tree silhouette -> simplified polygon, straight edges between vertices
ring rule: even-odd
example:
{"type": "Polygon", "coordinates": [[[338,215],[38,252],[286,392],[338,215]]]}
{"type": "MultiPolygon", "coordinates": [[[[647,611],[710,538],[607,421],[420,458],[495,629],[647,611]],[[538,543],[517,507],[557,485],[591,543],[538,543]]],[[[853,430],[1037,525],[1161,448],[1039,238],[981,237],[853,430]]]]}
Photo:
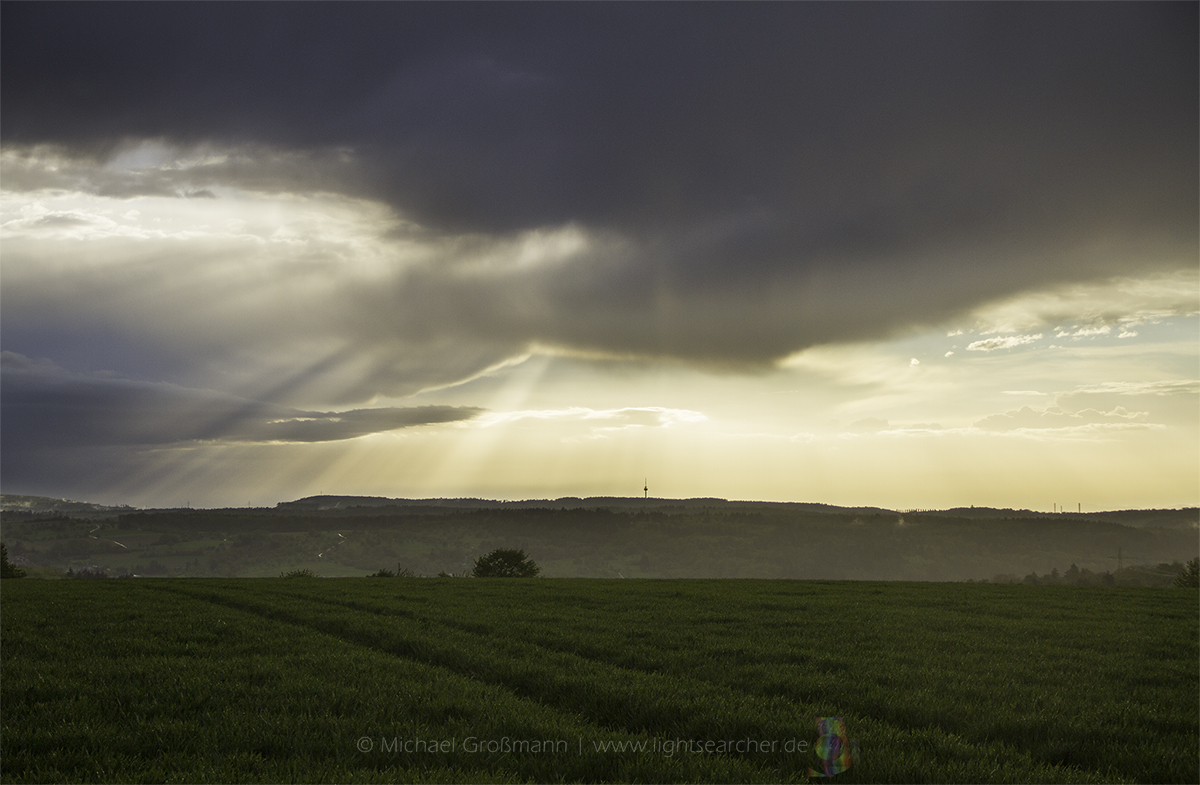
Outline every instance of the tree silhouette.
{"type": "Polygon", "coordinates": [[[540,570],[536,563],[529,559],[523,550],[507,549],[497,549],[486,555],[480,557],[475,561],[472,575],[477,578],[490,577],[535,577],[539,574],[540,570]]]}
{"type": "Polygon", "coordinates": [[[26,576],[25,570],[9,562],[6,546],[0,542],[0,578],[21,578],[26,576]]]}
{"type": "Polygon", "coordinates": [[[1200,588],[1200,558],[1192,558],[1186,565],[1183,571],[1174,581],[1174,585],[1178,587],[1189,588],[1200,588]]]}

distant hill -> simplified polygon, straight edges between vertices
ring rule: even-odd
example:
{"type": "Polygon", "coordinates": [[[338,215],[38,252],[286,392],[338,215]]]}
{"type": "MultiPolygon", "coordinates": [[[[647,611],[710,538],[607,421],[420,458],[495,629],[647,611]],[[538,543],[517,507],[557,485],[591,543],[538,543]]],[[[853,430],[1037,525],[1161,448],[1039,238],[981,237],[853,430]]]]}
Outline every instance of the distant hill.
{"type": "MultiPolygon", "coordinates": [[[[965,507],[942,510],[894,510],[876,507],[850,507],[808,502],[767,502],[703,497],[684,499],[629,497],[567,497],[510,501],[469,498],[434,498],[416,499],[345,495],[317,495],[280,503],[273,508],[255,512],[347,514],[350,510],[360,514],[381,514],[392,508],[402,508],[405,513],[447,513],[457,511],[515,509],[654,511],[666,513],[708,509],[725,512],[804,512],[863,515],[886,514],[915,514],[973,520],[1034,519],[1110,522],[1136,528],[1200,529],[1200,509],[1195,508],[1053,513],[1023,509],[981,507],[965,507]]],[[[108,506],[88,502],[37,496],[0,494],[0,512],[32,515],[69,515],[79,517],[104,517],[138,511],[129,505],[108,506]]],[[[159,512],[164,510],[147,508],[146,512],[159,512]]],[[[244,508],[228,508],[229,512],[244,508]]]]}
{"type": "MultiPolygon", "coordinates": [[[[330,576],[368,575],[384,568],[424,575],[464,574],[478,557],[497,548],[520,548],[535,559],[547,577],[665,578],[669,577],[953,581],[989,579],[997,582],[1073,581],[1089,570],[1093,584],[1109,580],[1120,585],[1167,585],[1199,551],[1195,528],[1122,524],[1104,517],[977,511],[976,517],[924,512],[860,512],[823,505],[791,505],[702,499],[684,500],[592,498],[501,502],[471,499],[388,500],[340,497],[296,500],[311,506],[249,509],[180,509],[113,512],[4,512],[4,532],[10,558],[30,568],[69,569],[152,576],[273,577],[299,568],[330,576]]],[[[1156,516],[1143,512],[1135,520],[1188,520],[1169,510],[1156,516]]]]}
{"type": "Polygon", "coordinates": [[[520,509],[653,510],[665,512],[704,509],[725,511],[792,512],[819,512],[839,514],[916,514],[977,520],[1022,519],[1105,521],[1138,528],[1152,527],[1175,529],[1200,529],[1200,508],[1104,511],[1084,513],[1064,512],[1055,513],[1022,509],[981,507],[967,507],[942,510],[894,510],[876,507],[850,507],[808,502],[773,502],[733,500],[709,497],[674,499],[631,497],[568,497],[507,501],[467,498],[410,499],[367,496],[318,495],[277,504],[275,510],[282,512],[341,512],[352,510],[395,508],[434,510],[520,509]]]}
{"type": "Polygon", "coordinates": [[[71,515],[106,514],[118,514],[130,512],[137,509],[127,505],[107,506],[86,502],[38,496],[3,494],[0,498],[0,511],[10,513],[55,514],[71,515]]]}
{"type": "Polygon", "coordinates": [[[736,501],[710,497],[675,499],[632,497],[568,497],[507,501],[467,498],[445,499],[413,499],[361,496],[343,496],[319,495],[277,504],[275,510],[290,512],[330,511],[369,508],[441,508],[463,510],[486,509],[566,509],[656,510],[663,511],[677,510],[718,509],[724,511],[802,511],[863,514],[890,513],[894,511],[876,507],[842,507],[820,503],[736,501]]]}
{"type": "Polygon", "coordinates": [[[982,519],[1019,519],[1041,518],[1058,520],[1101,521],[1117,523],[1126,526],[1138,528],[1152,527],[1174,529],[1200,529],[1200,508],[1102,511],[1085,513],[1068,512],[1050,513],[1025,510],[1002,509],[982,507],[948,509],[941,511],[936,510],[922,511],[926,515],[937,515],[959,518],[982,519]]]}

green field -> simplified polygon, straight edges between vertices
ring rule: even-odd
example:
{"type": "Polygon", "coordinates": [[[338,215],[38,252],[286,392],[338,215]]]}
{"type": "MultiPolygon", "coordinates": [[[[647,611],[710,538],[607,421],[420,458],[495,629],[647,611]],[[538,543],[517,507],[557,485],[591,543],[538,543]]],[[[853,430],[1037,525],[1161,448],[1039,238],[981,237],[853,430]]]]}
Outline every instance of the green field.
{"type": "Polygon", "coordinates": [[[816,717],[842,716],[860,756],[837,782],[1200,782],[1199,595],[1191,590],[849,582],[398,579],[147,579],[111,581],[5,581],[0,596],[0,745],[3,782],[797,781],[818,764],[816,717]]]}

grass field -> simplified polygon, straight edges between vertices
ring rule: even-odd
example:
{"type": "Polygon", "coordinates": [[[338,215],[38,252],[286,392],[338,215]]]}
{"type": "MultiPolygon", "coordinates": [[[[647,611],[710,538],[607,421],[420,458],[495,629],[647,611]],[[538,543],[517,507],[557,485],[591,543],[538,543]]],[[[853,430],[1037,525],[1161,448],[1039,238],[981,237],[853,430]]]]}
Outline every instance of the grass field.
{"type": "Polygon", "coordinates": [[[5,581],[0,600],[3,782],[468,781],[797,781],[818,764],[816,717],[843,716],[861,755],[837,782],[1200,782],[1199,594],[1189,590],[847,582],[392,579],[148,579],[115,581],[5,581]]]}

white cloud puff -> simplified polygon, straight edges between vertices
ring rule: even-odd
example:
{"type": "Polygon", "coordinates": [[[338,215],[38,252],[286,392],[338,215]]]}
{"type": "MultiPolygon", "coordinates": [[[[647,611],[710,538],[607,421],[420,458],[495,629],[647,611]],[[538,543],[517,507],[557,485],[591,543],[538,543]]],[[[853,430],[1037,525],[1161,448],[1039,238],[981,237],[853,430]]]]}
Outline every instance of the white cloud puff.
{"type": "Polygon", "coordinates": [[[528,410],[489,413],[479,418],[477,422],[482,428],[530,419],[535,420],[574,421],[588,424],[595,429],[608,430],[631,427],[670,427],[675,424],[700,422],[708,419],[705,415],[696,411],[663,407],[628,407],[616,409],[598,410],[585,407],[572,407],[564,409],[528,410]]]}
{"type": "Polygon", "coordinates": [[[1026,406],[1019,409],[989,416],[974,423],[975,428],[994,431],[1008,431],[1022,429],[1057,429],[1093,425],[1120,425],[1125,426],[1145,423],[1150,415],[1146,412],[1130,412],[1121,407],[1105,412],[1094,409],[1086,409],[1076,412],[1070,412],[1054,406],[1041,409],[1026,406]]]}
{"type": "Polygon", "coordinates": [[[1181,264],[1180,269],[1170,272],[1153,272],[1140,277],[1123,276],[1026,292],[976,309],[977,329],[983,333],[1008,333],[1052,328],[1057,337],[1090,337],[1107,334],[1114,325],[1127,329],[1145,323],[1160,323],[1174,318],[1195,315],[1200,311],[1200,275],[1193,264],[1181,264]]]}
{"type": "Polygon", "coordinates": [[[1163,380],[1150,382],[1108,382],[1097,384],[1080,386],[1074,390],[1072,394],[1107,394],[1130,395],[1152,395],[1159,396],[1188,394],[1193,395],[1200,394],[1200,380],[1163,380]]]}
{"type": "MultiPolygon", "coordinates": [[[[1085,327],[1078,328],[1075,332],[1068,334],[1073,338],[1093,337],[1103,335],[1107,335],[1111,333],[1111,327],[1107,325],[1101,325],[1097,326],[1085,327]]],[[[1057,337],[1064,337],[1067,333],[1060,333],[1057,337]]]]}
{"type": "Polygon", "coordinates": [[[988,352],[1003,349],[1008,349],[1034,342],[1043,338],[1042,332],[1032,335],[1027,335],[996,337],[973,342],[967,346],[967,351],[977,351],[988,352]]]}

